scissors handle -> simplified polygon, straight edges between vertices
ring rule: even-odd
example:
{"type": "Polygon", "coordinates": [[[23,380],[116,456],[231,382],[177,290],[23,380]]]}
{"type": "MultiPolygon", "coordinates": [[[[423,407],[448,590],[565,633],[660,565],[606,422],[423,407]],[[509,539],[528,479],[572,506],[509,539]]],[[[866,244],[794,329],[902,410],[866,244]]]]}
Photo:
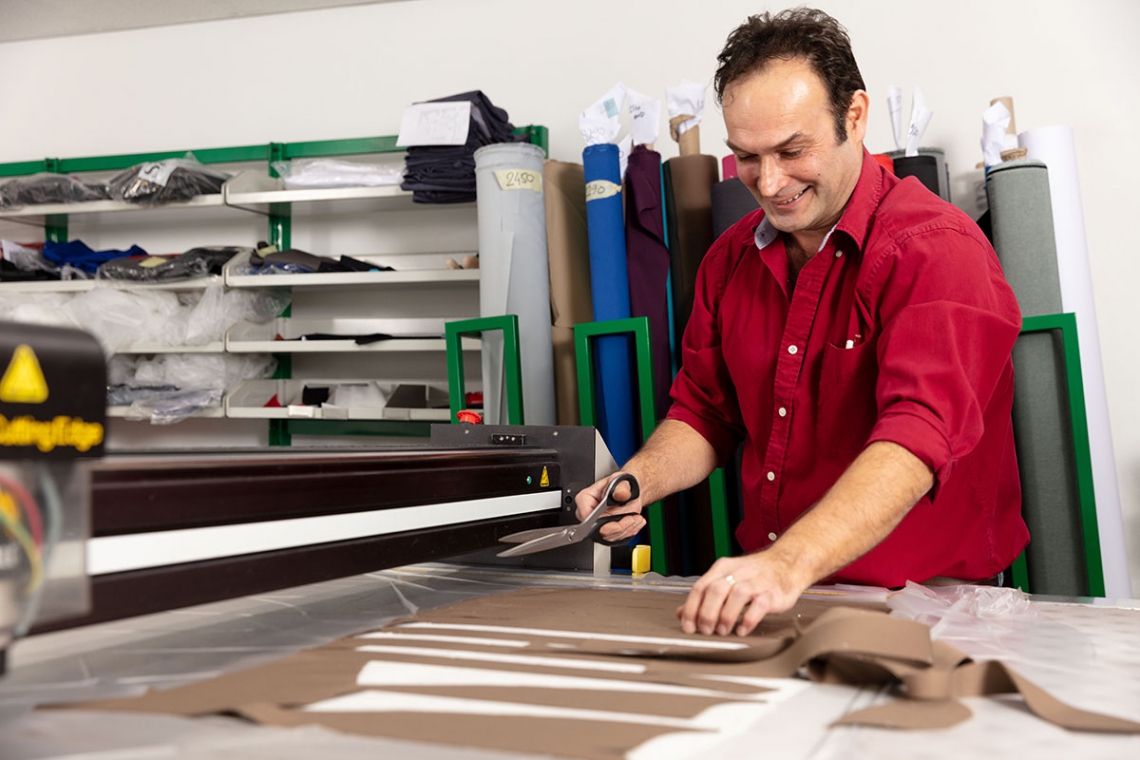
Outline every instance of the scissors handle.
{"type": "Polygon", "coordinates": [[[589,531],[590,535],[596,542],[611,546],[625,543],[625,541],[611,542],[601,538],[597,531],[602,525],[623,519],[627,514],[603,516],[604,511],[611,506],[619,506],[637,499],[640,494],[639,484],[634,476],[629,473],[621,473],[609,482],[597,506],[580,524],[580,528],[589,531]],[[617,486],[623,482],[629,483],[631,491],[629,499],[623,502],[618,501],[613,497],[617,486]]]}

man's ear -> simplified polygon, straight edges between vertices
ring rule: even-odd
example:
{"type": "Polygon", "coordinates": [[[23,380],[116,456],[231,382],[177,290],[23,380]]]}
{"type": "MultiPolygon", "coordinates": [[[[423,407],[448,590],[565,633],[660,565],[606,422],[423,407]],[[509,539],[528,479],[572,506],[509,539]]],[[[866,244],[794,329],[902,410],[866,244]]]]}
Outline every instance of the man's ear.
{"type": "Polygon", "coordinates": [[[864,141],[869,115],[869,97],[865,90],[857,90],[852,96],[846,115],[846,125],[848,138],[860,144],[864,141]]]}

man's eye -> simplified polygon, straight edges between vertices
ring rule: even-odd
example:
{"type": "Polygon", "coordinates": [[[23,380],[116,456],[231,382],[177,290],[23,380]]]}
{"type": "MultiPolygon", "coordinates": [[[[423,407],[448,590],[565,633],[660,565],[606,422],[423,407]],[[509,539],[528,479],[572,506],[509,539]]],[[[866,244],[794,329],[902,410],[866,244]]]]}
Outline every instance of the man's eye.
{"type": "Polygon", "coordinates": [[[758,157],[754,154],[748,154],[746,155],[737,155],[737,162],[752,162],[758,157]]]}
{"type": "Polygon", "coordinates": [[[785,159],[793,159],[801,155],[802,150],[783,151],[780,156],[785,159]]]}

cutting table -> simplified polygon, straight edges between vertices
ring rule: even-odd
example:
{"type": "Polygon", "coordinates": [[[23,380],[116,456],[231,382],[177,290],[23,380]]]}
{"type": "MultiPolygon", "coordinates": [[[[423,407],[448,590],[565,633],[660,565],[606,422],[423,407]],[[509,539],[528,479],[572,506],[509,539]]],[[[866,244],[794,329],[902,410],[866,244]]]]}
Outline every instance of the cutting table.
{"type": "MultiPolygon", "coordinates": [[[[597,577],[587,573],[421,564],[129,619],[34,636],[14,645],[9,676],[0,686],[0,747],[10,760],[63,757],[133,760],[177,756],[181,758],[351,758],[378,757],[475,758],[498,756],[502,753],[344,735],[318,728],[284,729],[260,727],[225,718],[188,719],[154,715],[42,710],[30,712],[32,705],[134,695],[149,687],[172,686],[261,663],[422,610],[529,586],[648,588],[676,592],[680,601],[692,579],[597,577]]],[[[932,732],[827,727],[839,716],[884,698],[873,691],[795,681],[784,699],[711,748],[659,743],[629,757],[744,757],[763,747],[765,756],[787,758],[1020,757],[1138,757],[1140,737],[1071,733],[1042,722],[1014,701],[968,699],[973,718],[954,728],[932,732]]],[[[1002,628],[1002,635],[974,645],[1001,649],[1025,675],[1072,704],[1136,719],[1140,712],[1140,603],[1110,604],[1088,600],[1035,599],[1032,616],[1002,628]]],[[[969,647],[951,627],[957,647],[969,647]]]]}

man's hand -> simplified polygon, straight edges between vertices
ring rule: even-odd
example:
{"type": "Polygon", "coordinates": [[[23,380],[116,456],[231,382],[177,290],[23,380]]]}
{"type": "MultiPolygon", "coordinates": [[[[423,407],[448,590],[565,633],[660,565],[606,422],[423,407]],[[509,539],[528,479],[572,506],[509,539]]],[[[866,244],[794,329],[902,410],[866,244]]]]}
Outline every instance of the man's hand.
{"type": "MultiPolygon", "coordinates": [[[[608,541],[623,541],[633,537],[645,526],[646,521],[640,514],[642,507],[642,499],[630,499],[631,489],[628,482],[622,482],[614,489],[613,496],[616,501],[623,502],[619,506],[609,507],[602,516],[630,513],[629,517],[602,526],[599,530],[600,536],[608,541]]],[[[579,492],[575,498],[576,504],[576,515],[579,520],[584,519],[599,503],[609,482],[620,474],[620,472],[604,478],[579,492]]]]}
{"type": "Polygon", "coordinates": [[[677,610],[684,633],[694,633],[727,635],[735,631],[740,637],[750,634],[767,614],[788,611],[811,582],[798,581],[794,567],[780,559],[776,552],[767,551],[745,556],[719,559],[694,585],[684,605],[677,610]]]}

